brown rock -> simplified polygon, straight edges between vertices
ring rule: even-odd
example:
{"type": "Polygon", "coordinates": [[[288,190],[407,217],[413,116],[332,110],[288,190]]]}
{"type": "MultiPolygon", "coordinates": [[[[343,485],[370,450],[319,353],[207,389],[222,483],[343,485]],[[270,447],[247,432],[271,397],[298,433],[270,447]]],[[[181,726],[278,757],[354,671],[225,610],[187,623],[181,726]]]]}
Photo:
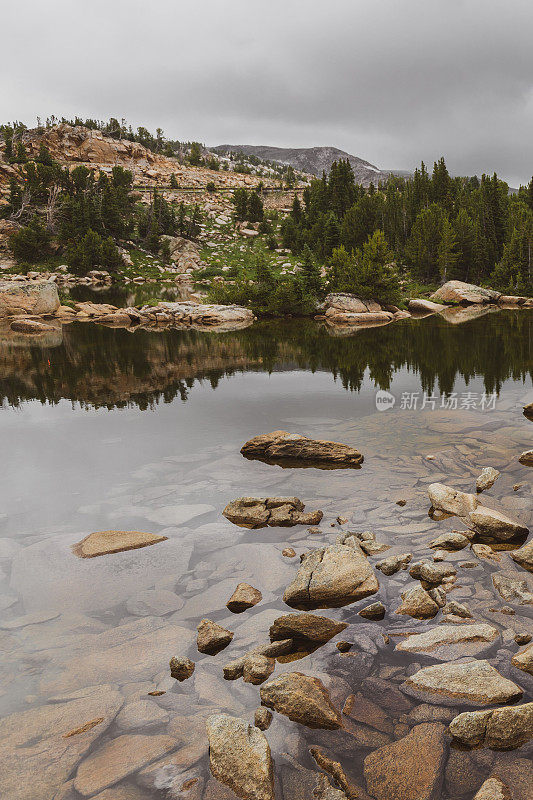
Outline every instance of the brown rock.
{"type": "Polygon", "coordinates": [[[49,281],[32,281],[22,282],[0,281],[0,317],[5,317],[29,314],[30,315],[43,315],[54,314],[60,304],[56,284],[49,281]]]}
{"type": "Polygon", "coordinates": [[[364,761],[364,770],[368,793],[378,800],[435,800],[439,797],[447,751],[445,736],[445,727],[439,723],[423,723],[414,727],[408,735],[369,754],[364,761]]]}
{"type": "Polygon", "coordinates": [[[425,654],[439,660],[446,661],[467,656],[478,656],[490,650],[499,636],[499,631],[493,625],[476,623],[460,625],[452,624],[442,624],[418,634],[410,635],[396,645],[396,651],[425,654]]]}
{"type": "Polygon", "coordinates": [[[439,612],[439,606],[427,591],[420,586],[414,586],[401,594],[402,602],[395,614],[408,615],[417,619],[426,619],[434,617],[439,612]]]}
{"type": "Polygon", "coordinates": [[[491,777],[484,782],[472,800],[512,800],[512,795],[507,785],[502,782],[499,778],[491,777]]]}
{"type": "Polygon", "coordinates": [[[522,689],[511,681],[505,678],[485,660],[474,660],[466,662],[454,662],[425,667],[408,678],[402,685],[402,691],[422,701],[445,705],[493,705],[518,699],[522,696],[522,689]]]}
{"type": "Polygon", "coordinates": [[[289,527],[301,524],[305,525],[312,524],[318,524],[324,515],[320,510],[306,513],[302,510],[306,507],[297,497],[279,497],[271,498],[249,497],[242,497],[229,503],[223,511],[223,515],[232,522],[242,527],[253,529],[268,526],[274,527],[278,526],[289,527]]]}
{"type": "Polygon", "coordinates": [[[531,675],[533,675],[533,644],[531,644],[523,650],[517,653],[512,657],[511,662],[514,666],[526,672],[531,675]]]}
{"type": "Polygon", "coordinates": [[[191,659],[184,657],[173,657],[170,661],[170,667],[171,677],[172,677],[181,682],[191,677],[195,669],[195,664],[191,659]]]}
{"type": "Polygon", "coordinates": [[[245,660],[243,666],[243,678],[244,682],[259,685],[265,681],[273,672],[275,668],[275,660],[260,654],[250,654],[245,660]]]}
{"type": "Polygon", "coordinates": [[[359,466],[363,460],[363,456],[354,448],[347,445],[328,441],[313,440],[298,434],[290,434],[285,431],[274,431],[274,432],[257,436],[245,443],[241,449],[241,453],[248,458],[255,458],[275,463],[289,460],[294,462],[323,464],[343,466],[359,466]]]}
{"type": "Polygon", "coordinates": [[[347,623],[336,622],[325,617],[303,612],[302,614],[291,614],[280,617],[276,619],[270,629],[270,637],[271,641],[293,638],[322,644],[328,641],[347,627],[347,623]]]}
{"type": "Polygon", "coordinates": [[[396,573],[401,569],[406,569],[412,558],[412,553],[404,553],[402,554],[390,556],[376,563],[376,568],[388,576],[396,573]]]}
{"type": "Polygon", "coordinates": [[[263,706],[256,709],[254,717],[254,723],[256,727],[263,731],[267,730],[271,724],[272,718],[272,713],[268,709],[263,706]]]}
{"type": "Polygon", "coordinates": [[[197,639],[197,647],[199,652],[211,655],[215,655],[227,646],[233,639],[234,633],[207,619],[203,619],[197,627],[198,634],[197,639]]]}
{"type": "Polygon", "coordinates": [[[343,709],[343,714],[356,721],[372,727],[379,731],[387,734],[391,734],[393,730],[393,725],[389,716],[383,709],[367,697],[362,693],[350,694],[345,702],[343,709]]]}
{"type": "Polygon", "coordinates": [[[339,713],[332,704],[327,690],[319,679],[311,677],[299,672],[292,672],[283,674],[262,686],[260,692],[262,704],[283,714],[293,721],[298,722],[311,728],[318,728],[335,729],[342,726],[342,720],[339,713]]]}
{"type": "Polygon", "coordinates": [[[332,777],[336,786],[340,787],[345,797],[349,800],[361,800],[362,794],[361,788],[350,781],[340,763],[330,758],[318,747],[311,747],[309,751],[316,763],[318,767],[322,769],[332,777]]]}
{"type": "Polygon", "coordinates": [[[108,554],[137,549],[152,545],[159,542],[166,541],[168,537],[136,531],[121,531],[110,530],[106,531],[101,531],[90,534],[79,542],[72,546],[72,552],[81,558],[91,558],[108,554]]]}
{"type": "Polygon", "coordinates": [[[533,539],[518,549],[510,552],[511,558],[518,564],[528,571],[533,573],[533,539]]]}
{"type": "Polygon", "coordinates": [[[465,712],[454,718],[449,727],[449,731],[453,738],[460,744],[467,747],[486,747],[496,750],[510,750],[522,746],[533,738],[533,702],[523,704],[483,711],[465,712]]]}
{"type": "Polygon", "coordinates": [[[499,541],[505,541],[529,533],[528,528],[521,523],[496,510],[488,508],[479,504],[478,507],[468,515],[468,519],[475,529],[477,533],[492,540],[499,541]]]}
{"type": "Polygon", "coordinates": [[[410,299],[408,305],[408,310],[412,313],[422,313],[424,314],[435,313],[445,309],[444,305],[423,299],[410,299]]]}
{"type": "Polygon", "coordinates": [[[384,618],[386,609],[382,602],[377,602],[369,605],[359,611],[358,615],[364,618],[372,620],[380,620],[384,618]]]}
{"type": "Polygon", "coordinates": [[[526,466],[533,466],[533,449],[528,451],[524,451],[520,456],[518,460],[522,464],[526,466]]]}
{"type": "Polygon", "coordinates": [[[246,583],[239,583],[228,602],[227,601],[226,606],[232,613],[240,613],[256,605],[262,600],[262,596],[261,592],[250,585],[246,583]]]}

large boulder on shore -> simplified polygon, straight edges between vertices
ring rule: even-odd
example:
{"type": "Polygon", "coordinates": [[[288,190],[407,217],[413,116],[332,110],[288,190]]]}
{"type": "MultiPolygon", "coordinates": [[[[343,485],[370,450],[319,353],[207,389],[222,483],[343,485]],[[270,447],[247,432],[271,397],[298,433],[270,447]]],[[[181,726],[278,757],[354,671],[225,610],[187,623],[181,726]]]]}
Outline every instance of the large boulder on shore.
{"type": "Polygon", "coordinates": [[[340,535],[336,544],[313,550],[303,556],[297,575],[285,591],[283,599],[289,606],[302,610],[339,607],[355,602],[378,591],[379,585],[377,578],[362,549],[354,536],[344,536],[340,535]]]}
{"type": "Polygon", "coordinates": [[[441,303],[459,303],[465,305],[473,304],[496,303],[502,294],[497,291],[455,280],[452,280],[447,282],[431,295],[430,300],[441,303]]]}
{"type": "Polygon", "coordinates": [[[206,724],[209,746],[210,767],[213,775],[216,779],[230,788],[236,795],[244,800],[275,800],[273,764],[269,745],[262,731],[245,720],[225,714],[216,714],[208,717],[206,724]]]}
{"type": "Polygon", "coordinates": [[[54,314],[60,305],[56,284],[49,281],[29,281],[23,283],[19,281],[0,281],[0,317],[54,314]]]}
{"type": "Polygon", "coordinates": [[[324,303],[325,310],[331,309],[335,309],[340,312],[359,313],[378,313],[382,311],[382,307],[379,303],[370,300],[364,301],[352,294],[348,293],[331,293],[326,296],[324,303]]]}
{"type": "Polygon", "coordinates": [[[324,440],[318,440],[310,439],[300,434],[291,434],[287,431],[279,430],[268,434],[262,434],[254,437],[243,445],[240,452],[245,457],[251,459],[257,459],[272,463],[287,462],[297,464],[313,466],[322,465],[326,467],[357,467],[364,461],[363,456],[357,449],[345,444],[324,440]]]}
{"type": "Polygon", "coordinates": [[[408,307],[409,312],[417,314],[432,314],[444,310],[445,306],[441,304],[433,302],[429,300],[417,298],[413,298],[409,300],[408,307]]]}

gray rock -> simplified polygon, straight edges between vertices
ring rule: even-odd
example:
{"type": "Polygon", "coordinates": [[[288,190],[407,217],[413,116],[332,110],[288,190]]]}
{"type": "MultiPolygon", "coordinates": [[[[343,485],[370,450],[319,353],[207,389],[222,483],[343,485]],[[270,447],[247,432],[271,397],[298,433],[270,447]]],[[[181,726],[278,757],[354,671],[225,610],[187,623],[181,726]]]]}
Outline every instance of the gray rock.
{"type": "Polygon", "coordinates": [[[533,593],[529,591],[527,584],[525,580],[511,578],[508,576],[494,573],[492,577],[493,584],[500,595],[505,601],[512,602],[516,602],[520,605],[533,605],[533,593]]]}
{"type": "Polygon", "coordinates": [[[344,467],[349,466],[359,466],[363,461],[363,456],[358,450],[347,445],[328,441],[313,440],[298,434],[291,434],[286,431],[274,431],[274,432],[257,436],[245,443],[241,449],[241,453],[248,458],[258,458],[272,463],[287,461],[306,463],[325,464],[344,467]]]}
{"type": "Polygon", "coordinates": [[[472,800],[512,800],[512,795],[507,785],[497,777],[491,777],[484,782],[472,800]]]}
{"type": "Polygon", "coordinates": [[[499,637],[499,631],[493,626],[485,623],[456,625],[452,624],[442,624],[418,634],[411,635],[399,642],[396,646],[395,651],[424,654],[441,661],[448,661],[467,656],[479,656],[489,651],[499,637]]]}

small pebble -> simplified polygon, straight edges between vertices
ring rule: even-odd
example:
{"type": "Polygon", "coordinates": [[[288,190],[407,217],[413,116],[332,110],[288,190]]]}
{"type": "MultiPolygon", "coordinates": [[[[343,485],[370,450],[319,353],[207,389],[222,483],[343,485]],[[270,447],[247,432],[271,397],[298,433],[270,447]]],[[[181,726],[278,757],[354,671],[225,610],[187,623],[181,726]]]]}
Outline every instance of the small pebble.
{"type": "Polygon", "coordinates": [[[292,558],[296,556],[296,552],[293,548],[289,547],[290,548],[286,548],[282,551],[282,555],[289,558],[292,558]]]}
{"type": "Polygon", "coordinates": [[[341,652],[347,652],[351,649],[353,645],[350,643],[346,641],[340,641],[336,643],[336,645],[337,649],[341,652]]]}
{"type": "Polygon", "coordinates": [[[405,506],[407,501],[404,499],[400,499],[396,501],[396,505],[403,507],[405,506]]]}
{"type": "Polygon", "coordinates": [[[147,693],[149,694],[147,695],[157,697],[166,694],[166,692],[161,690],[155,690],[147,693]]]}
{"type": "Polygon", "coordinates": [[[517,633],[514,637],[514,641],[519,645],[523,645],[527,644],[532,641],[532,636],[528,634],[523,634],[517,633]]]}

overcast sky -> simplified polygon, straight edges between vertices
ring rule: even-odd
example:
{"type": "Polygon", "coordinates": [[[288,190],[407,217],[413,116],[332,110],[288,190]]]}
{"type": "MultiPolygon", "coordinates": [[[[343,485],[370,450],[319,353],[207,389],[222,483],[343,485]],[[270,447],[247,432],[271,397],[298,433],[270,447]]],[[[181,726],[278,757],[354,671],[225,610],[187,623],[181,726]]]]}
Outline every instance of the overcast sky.
{"type": "Polygon", "coordinates": [[[0,119],[35,123],[36,116],[126,117],[135,126],[162,127],[170,138],[199,140],[208,144],[241,143],[293,146],[335,145],[381,167],[411,169],[423,159],[430,164],[442,154],[455,175],[496,171],[513,185],[528,181],[533,172],[533,0],[185,0],[27,0],[2,2],[2,67],[0,71],[0,119]]]}

